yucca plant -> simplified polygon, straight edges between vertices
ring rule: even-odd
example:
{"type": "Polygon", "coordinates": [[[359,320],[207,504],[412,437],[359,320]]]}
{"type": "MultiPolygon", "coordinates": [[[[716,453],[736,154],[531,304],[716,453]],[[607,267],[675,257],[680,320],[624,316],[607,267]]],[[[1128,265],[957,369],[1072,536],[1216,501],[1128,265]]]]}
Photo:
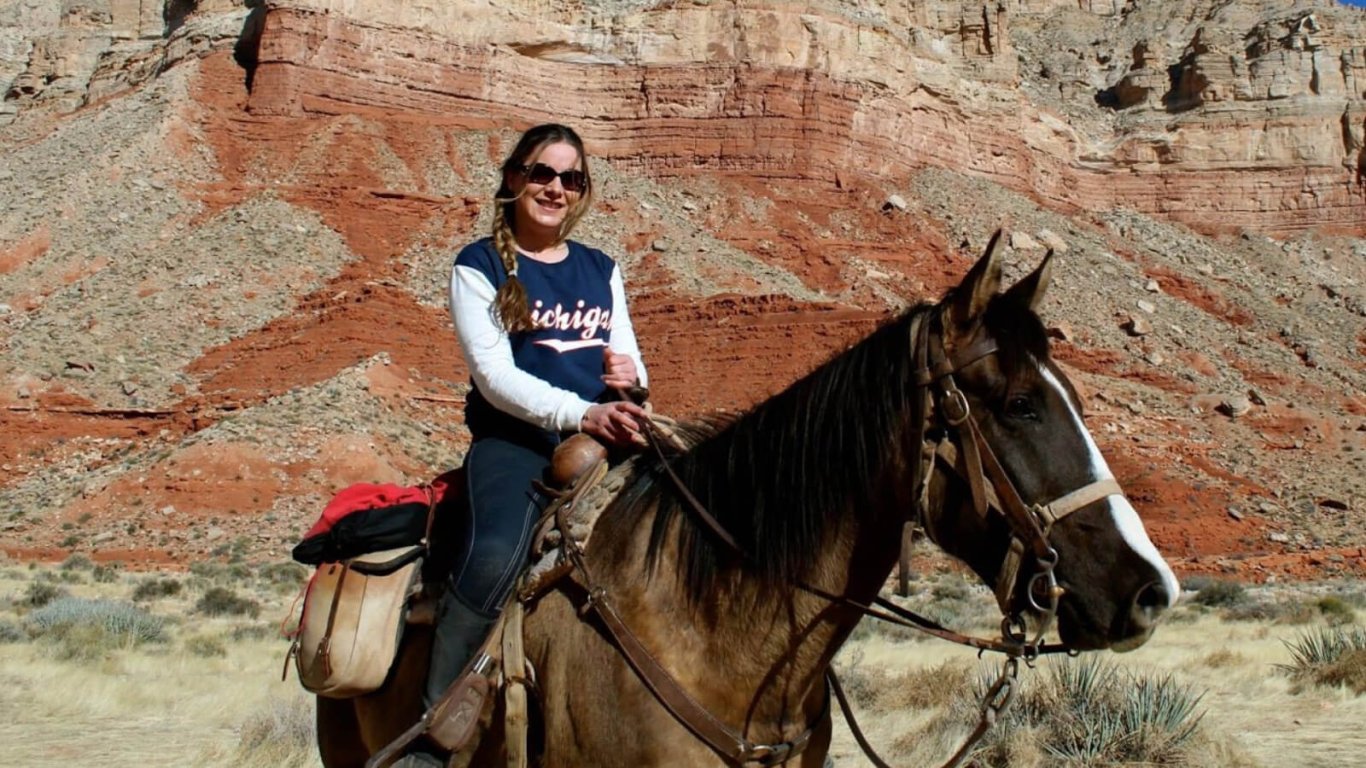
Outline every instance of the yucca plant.
{"type": "Polygon", "coordinates": [[[1357,694],[1366,693],[1366,627],[1337,625],[1318,629],[1300,634],[1292,641],[1283,641],[1292,656],[1292,663],[1275,665],[1297,681],[1329,686],[1344,685],[1357,694]]]}
{"type": "MultiPolygon", "coordinates": [[[[973,755],[983,766],[1011,766],[1013,744],[1020,743],[1019,733],[1023,730],[1053,763],[1079,765],[1140,763],[1157,764],[1181,762],[1184,749],[1197,732],[1204,713],[1197,710],[1202,696],[1168,675],[1153,677],[1127,672],[1110,663],[1095,658],[1080,661],[1066,660],[1051,666],[1043,679],[1022,678],[1016,700],[973,755]]],[[[974,695],[980,696],[992,679],[982,678],[974,695]]]]}

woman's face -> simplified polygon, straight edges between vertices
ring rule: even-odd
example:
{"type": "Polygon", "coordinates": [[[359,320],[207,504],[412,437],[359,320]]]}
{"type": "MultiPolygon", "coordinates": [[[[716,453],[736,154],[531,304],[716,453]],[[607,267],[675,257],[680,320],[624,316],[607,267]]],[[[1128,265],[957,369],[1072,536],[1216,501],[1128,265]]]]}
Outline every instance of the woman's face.
{"type": "MultiPolygon", "coordinates": [[[[543,184],[532,183],[524,173],[513,171],[506,180],[511,191],[518,196],[515,205],[516,217],[514,223],[514,232],[522,235],[559,236],[560,228],[571,208],[579,200],[580,192],[565,189],[562,178],[557,176],[543,184]]],[[[550,167],[559,173],[569,170],[581,170],[581,161],[577,151],[571,144],[560,142],[546,145],[537,157],[528,160],[529,165],[542,164],[550,167]]]]}

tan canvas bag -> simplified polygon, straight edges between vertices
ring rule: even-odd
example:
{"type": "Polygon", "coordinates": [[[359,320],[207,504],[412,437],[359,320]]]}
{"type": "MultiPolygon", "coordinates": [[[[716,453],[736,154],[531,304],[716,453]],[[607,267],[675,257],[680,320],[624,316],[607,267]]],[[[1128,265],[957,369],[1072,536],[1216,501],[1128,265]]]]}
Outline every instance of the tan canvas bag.
{"type": "Polygon", "coordinates": [[[360,555],[345,561],[320,564],[306,591],[300,624],[291,650],[302,685],[312,693],[332,698],[348,698],[371,692],[382,686],[394,661],[403,630],[409,598],[419,590],[423,547],[418,545],[360,555]]]}

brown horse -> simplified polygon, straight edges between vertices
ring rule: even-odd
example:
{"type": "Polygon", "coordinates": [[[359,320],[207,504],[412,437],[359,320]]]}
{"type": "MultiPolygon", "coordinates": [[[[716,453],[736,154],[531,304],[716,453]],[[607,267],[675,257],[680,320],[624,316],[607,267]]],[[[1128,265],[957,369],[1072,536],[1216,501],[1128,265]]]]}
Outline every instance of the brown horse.
{"type": "MultiPolygon", "coordinates": [[[[831,733],[825,670],[862,615],[850,606],[818,596],[821,591],[865,604],[878,594],[897,559],[903,523],[914,518],[939,546],[998,588],[998,601],[1017,624],[1055,616],[1060,640],[1070,648],[1128,650],[1143,644],[1178,593],[1176,578],[1153,546],[1083,425],[1078,397],[1049,356],[1047,336],[1034,311],[1048,283],[1049,262],[1002,294],[996,235],[983,258],[941,303],[913,308],[768,401],[729,422],[698,430],[693,448],[667,459],[681,483],[669,479],[659,457],[639,456],[625,488],[598,520],[585,565],[630,632],[706,716],[745,742],[738,751],[708,747],[645,686],[598,615],[588,610],[584,572],[576,573],[526,607],[525,648],[539,684],[530,753],[539,766],[705,766],[753,763],[822,766],[831,733]],[[1022,523],[1004,513],[1009,495],[1040,516],[1022,523]],[[994,467],[1005,480],[986,491],[974,475],[994,467]],[[677,486],[685,486],[720,525],[707,524],[677,486]],[[925,448],[938,442],[956,446],[946,453],[925,448]]],[[[427,650],[425,634],[413,633],[389,687],[373,695],[347,701],[318,700],[319,744],[327,767],[357,765],[420,716],[418,700],[427,650]]],[[[472,765],[502,765],[503,733],[496,725],[480,741],[472,765]]]]}

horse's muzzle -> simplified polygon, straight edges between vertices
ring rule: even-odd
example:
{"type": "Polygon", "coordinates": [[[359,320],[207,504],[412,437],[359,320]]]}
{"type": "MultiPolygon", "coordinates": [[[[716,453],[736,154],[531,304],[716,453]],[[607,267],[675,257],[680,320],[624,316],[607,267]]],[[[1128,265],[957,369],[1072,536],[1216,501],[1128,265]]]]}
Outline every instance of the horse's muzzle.
{"type": "Polygon", "coordinates": [[[1111,650],[1118,652],[1128,652],[1141,646],[1148,640],[1161,617],[1174,602],[1175,596],[1169,593],[1163,582],[1155,581],[1147,584],[1141,588],[1133,598],[1126,618],[1117,629],[1116,637],[1120,638],[1110,646],[1111,650]]]}

